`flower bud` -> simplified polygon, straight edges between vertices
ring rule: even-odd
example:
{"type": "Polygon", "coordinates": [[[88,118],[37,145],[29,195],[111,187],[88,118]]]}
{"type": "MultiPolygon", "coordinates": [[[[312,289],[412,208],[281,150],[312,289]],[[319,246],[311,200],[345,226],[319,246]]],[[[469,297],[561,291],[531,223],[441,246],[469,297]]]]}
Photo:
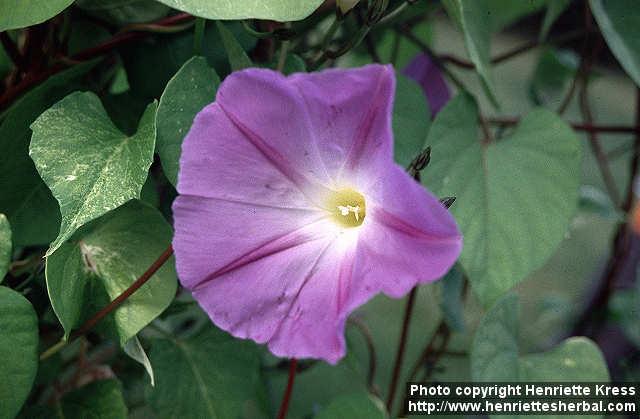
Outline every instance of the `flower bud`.
{"type": "Polygon", "coordinates": [[[346,15],[349,11],[355,7],[360,0],[337,0],[337,6],[340,11],[341,15],[346,15]]]}

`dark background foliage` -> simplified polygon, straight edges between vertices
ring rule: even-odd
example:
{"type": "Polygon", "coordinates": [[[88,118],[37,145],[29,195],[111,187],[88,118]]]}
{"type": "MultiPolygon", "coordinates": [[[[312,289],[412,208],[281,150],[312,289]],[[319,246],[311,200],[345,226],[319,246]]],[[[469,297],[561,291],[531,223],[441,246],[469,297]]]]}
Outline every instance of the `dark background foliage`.
{"type": "Polygon", "coordinates": [[[184,1],[181,7],[175,0],[0,0],[0,377],[0,418],[273,417],[287,410],[290,417],[349,418],[395,417],[400,412],[405,380],[591,381],[638,380],[640,294],[636,279],[640,219],[633,187],[640,158],[640,18],[635,0],[362,0],[347,15],[336,14],[336,1],[184,1]],[[238,340],[215,328],[177,281],[171,250],[171,213],[181,143],[195,114],[214,99],[218,84],[232,71],[255,65],[289,73],[375,62],[392,63],[399,72],[393,122],[396,160],[440,197],[456,197],[451,209],[465,235],[465,249],[459,263],[440,282],[416,288],[403,302],[379,296],[354,313],[347,326],[348,355],[336,366],[309,360],[279,360],[252,342],[238,340]],[[400,73],[417,54],[425,54],[442,72],[455,96],[435,118],[419,85],[400,73]],[[426,168],[415,166],[425,155],[429,146],[432,160],[426,168]],[[286,381],[296,375],[292,394],[286,381]]]}

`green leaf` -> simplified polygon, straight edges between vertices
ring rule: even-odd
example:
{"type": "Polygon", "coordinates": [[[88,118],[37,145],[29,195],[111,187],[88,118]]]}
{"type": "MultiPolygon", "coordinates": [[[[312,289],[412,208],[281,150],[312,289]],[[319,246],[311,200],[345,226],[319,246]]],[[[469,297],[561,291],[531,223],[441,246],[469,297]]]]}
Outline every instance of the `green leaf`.
{"type": "Polygon", "coordinates": [[[261,376],[259,351],[256,345],[246,340],[238,340],[210,325],[195,336],[182,340],[157,339],[152,342],[150,358],[154,366],[156,377],[156,386],[150,393],[150,403],[159,418],[210,418],[261,417],[265,416],[265,408],[264,404],[265,390],[261,376]]]}
{"type": "Polygon", "coordinates": [[[601,31],[609,47],[629,76],[640,86],[640,14],[634,12],[638,6],[636,0],[590,0],[591,9],[601,31]]]}
{"type": "Polygon", "coordinates": [[[508,294],[496,303],[482,320],[475,334],[471,350],[471,373],[474,381],[517,381],[519,377],[519,354],[518,341],[519,331],[518,308],[518,300],[516,294],[508,294]]]}
{"type": "Polygon", "coordinates": [[[128,415],[121,384],[117,379],[107,379],[94,381],[78,389],[65,394],[61,400],[56,401],[55,406],[45,405],[28,405],[21,413],[18,419],[49,419],[53,418],[60,419],[127,419],[128,415]]]}
{"type": "Polygon", "coordinates": [[[103,26],[98,25],[95,21],[75,19],[69,29],[68,40],[67,46],[69,55],[74,55],[99,44],[108,41],[113,35],[103,26]]]}
{"type": "Polygon", "coordinates": [[[442,298],[440,306],[443,313],[443,317],[449,328],[456,332],[464,332],[465,326],[463,300],[463,292],[465,279],[461,267],[456,263],[440,282],[442,285],[442,298]]]}
{"type": "Polygon", "coordinates": [[[158,189],[158,183],[152,175],[150,174],[142,188],[140,200],[156,208],[160,206],[160,195],[158,189]]]}
{"type": "Polygon", "coordinates": [[[214,101],[217,88],[220,83],[218,75],[207,63],[205,57],[195,57],[187,61],[169,82],[160,100],[156,117],[157,133],[157,139],[156,150],[160,158],[165,174],[171,183],[176,186],[182,142],[190,128],[196,114],[206,105],[214,101]]]}
{"type": "MultiPolygon", "coordinates": [[[[194,38],[193,29],[175,34],[165,34],[160,37],[154,37],[134,43],[130,43],[119,48],[119,52],[123,59],[128,79],[132,93],[149,101],[161,96],[168,82],[182,66],[187,61],[193,57],[194,38]],[[154,68],[153,72],[149,72],[149,68],[154,68]]],[[[206,57],[209,64],[221,76],[229,74],[229,64],[223,43],[218,30],[214,24],[207,24],[205,29],[202,55],[206,57]]],[[[229,29],[245,51],[251,50],[256,45],[256,38],[245,31],[239,22],[228,22],[225,26],[229,29]]]]}
{"type": "MultiPolygon", "coordinates": [[[[286,57],[284,65],[281,71],[285,75],[290,75],[294,73],[307,72],[306,65],[303,59],[299,55],[291,53],[288,53],[286,57]]],[[[264,68],[268,68],[273,70],[277,70],[280,58],[278,53],[276,55],[270,62],[266,63],[253,64],[254,66],[258,66],[264,68]]]]}
{"type": "Polygon", "coordinates": [[[616,291],[609,302],[609,310],[613,316],[613,320],[618,323],[626,335],[635,345],[640,346],[640,282],[636,281],[636,287],[633,289],[624,289],[616,291]]]}
{"type": "Polygon", "coordinates": [[[463,33],[468,54],[476,69],[481,79],[483,87],[487,96],[494,106],[498,107],[498,103],[493,93],[494,89],[494,85],[490,70],[490,47],[491,25],[489,4],[487,0],[444,0],[443,3],[451,19],[457,22],[463,33]]]}
{"type": "Polygon", "coordinates": [[[597,214],[606,219],[622,222],[625,216],[622,212],[611,200],[610,196],[602,190],[596,187],[589,185],[582,185],[580,189],[579,205],[580,211],[593,214],[597,214]]]}
{"type": "Polygon", "coordinates": [[[36,314],[30,302],[20,294],[8,288],[0,286],[0,358],[3,362],[0,362],[0,419],[11,419],[17,414],[28,395],[35,379],[38,363],[38,323],[36,314]]]}
{"type": "Polygon", "coordinates": [[[130,137],[123,134],[114,126],[97,96],[91,92],[71,94],[42,114],[32,125],[33,134],[30,149],[30,154],[40,175],[59,202],[62,218],[59,235],[47,250],[47,257],[59,247],[81,226],[134,198],[138,198],[152,162],[156,131],[155,122],[156,102],[152,103],[142,116],[137,133],[130,137]]]}
{"type": "Polygon", "coordinates": [[[563,1],[564,0],[528,0],[524,1],[502,0],[487,0],[487,4],[489,12],[488,20],[493,32],[497,32],[513,24],[519,20],[540,10],[546,6],[549,1],[551,3],[563,1]]]}
{"type": "Polygon", "coordinates": [[[539,41],[544,41],[546,38],[553,24],[557,19],[569,6],[572,0],[552,0],[547,3],[547,10],[543,22],[541,31],[539,37],[539,41]]]}
{"type": "Polygon", "coordinates": [[[176,9],[201,17],[214,20],[237,20],[251,18],[273,20],[283,22],[290,21],[301,20],[308,16],[319,7],[323,0],[243,0],[242,2],[225,0],[157,0],[176,9]]]}
{"type": "Polygon", "coordinates": [[[518,314],[518,300],[515,294],[509,294],[497,302],[480,323],[472,344],[470,359],[472,380],[477,382],[498,381],[522,382],[526,381],[549,382],[559,381],[566,382],[609,382],[609,375],[605,361],[597,345],[588,339],[581,337],[575,337],[565,340],[549,351],[523,355],[519,355],[518,338],[519,325],[518,314]]]}
{"type": "Polygon", "coordinates": [[[558,100],[563,95],[566,88],[577,72],[579,65],[579,59],[575,53],[571,51],[560,51],[553,49],[545,49],[540,55],[529,88],[532,100],[535,104],[540,105],[554,99],[558,100]]]}
{"type": "Polygon", "coordinates": [[[11,71],[14,66],[13,62],[11,60],[6,53],[6,52],[4,48],[0,43],[0,78],[4,79],[8,73],[10,71],[11,71]]]}
{"type": "Polygon", "coordinates": [[[40,23],[56,15],[73,3],[73,0],[2,0],[0,3],[0,32],[12,29],[22,28],[40,23]]]}
{"type": "MultiPolygon", "coordinates": [[[[299,55],[295,54],[287,54],[286,61],[285,59],[285,64],[282,70],[283,74],[288,75],[301,72],[306,72],[306,66],[304,61],[299,55]]],[[[273,63],[275,64],[272,68],[276,69],[277,63],[273,63]]]]}
{"type": "Polygon", "coordinates": [[[2,283],[4,277],[8,271],[11,259],[12,244],[11,229],[9,222],[4,214],[0,214],[0,283],[2,283]]]}
{"type": "Polygon", "coordinates": [[[637,2],[633,0],[588,0],[591,6],[591,10],[609,47],[624,69],[638,86],[640,86],[640,38],[638,35],[638,26],[640,26],[640,14],[634,12],[638,6],[637,2]]]}
{"type": "MultiPolygon", "coordinates": [[[[61,245],[59,249],[47,258],[45,271],[48,291],[52,306],[65,331],[65,339],[72,330],[127,289],[162,253],[171,243],[172,229],[157,210],[139,201],[134,200],[102,217],[83,228],[68,242],[61,245]]],[[[107,334],[117,339],[122,346],[163,311],[173,300],[177,285],[173,260],[168,260],[151,279],[131,296],[99,325],[107,334]]]]}
{"type": "Polygon", "coordinates": [[[146,99],[140,97],[129,91],[117,94],[109,94],[101,97],[102,103],[115,126],[121,131],[128,135],[134,134],[138,128],[140,120],[149,103],[146,99]]]}
{"type": "Polygon", "coordinates": [[[152,366],[148,357],[137,336],[135,336],[130,339],[126,341],[123,347],[124,352],[130,357],[136,361],[144,367],[146,371],[149,376],[151,385],[154,386],[155,384],[155,378],[152,366]]]}
{"type": "Polygon", "coordinates": [[[115,69],[115,74],[109,88],[109,93],[113,95],[117,95],[122,94],[128,92],[130,88],[127,76],[126,71],[122,65],[120,65],[115,69]]]}
{"type": "Polygon", "coordinates": [[[396,74],[396,91],[394,104],[392,125],[394,136],[394,151],[395,161],[403,167],[407,167],[422,150],[431,123],[430,110],[426,98],[418,84],[412,80],[400,74],[396,74]]]}
{"type": "Polygon", "coordinates": [[[477,133],[477,108],[472,98],[466,95],[459,95],[440,112],[431,127],[427,142],[432,147],[431,164],[423,173],[423,183],[438,196],[457,196],[452,211],[466,240],[460,259],[474,291],[484,305],[489,305],[534,270],[542,266],[562,240],[577,207],[581,164],[581,145],[570,127],[552,112],[541,109],[535,110],[526,116],[509,136],[489,144],[479,141],[477,133]]]}
{"type": "Polygon", "coordinates": [[[573,337],[565,340],[554,348],[546,352],[526,355],[520,358],[519,379],[529,381],[565,381],[574,382],[597,381],[602,382],[610,380],[605,360],[600,350],[596,344],[587,338],[583,337],[573,337]]]}
{"type": "Polygon", "coordinates": [[[127,408],[125,404],[120,383],[114,379],[105,380],[95,381],[75,391],[71,392],[64,396],[60,404],[59,412],[57,416],[61,419],[127,419],[127,408]]]}
{"type": "Polygon", "coordinates": [[[168,7],[153,0],[76,0],[74,5],[87,12],[90,15],[120,25],[131,23],[138,23],[154,21],[165,16],[169,11],[168,7]]]}
{"type": "Polygon", "coordinates": [[[252,67],[253,65],[251,61],[240,44],[231,31],[225,27],[224,23],[216,20],[216,25],[222,40],[225,49],[227,53],[228,58],[232,71],[237,71],[246,68],[252,67]]]}
{"type": "Polygon", "coordinates": [[[51,77],[19,99],[8,111],[4,120],[0,126],[0,165],[2,172],[0,179],[0,209],[8,218],[12,226],[14,243],[18,246],[49,244],[55,237],[60,223],[60,216],[57,204],[51,193],[38,174],[28,154],[29,142],[31,135],[29,125],[44,111],[58,100],[83,85],[80,80],[97,62],[89,62],[74,67],[51,77]]]}
{"type": "Polygon", "coordinates": [[[385,419],[389,417],[383,403],[378,399],[367,393],[355,393],[353,394],[347,394],[339,396],[332,401],[328,406],[320,411],[315,417],[315,419],[385,419]]]}

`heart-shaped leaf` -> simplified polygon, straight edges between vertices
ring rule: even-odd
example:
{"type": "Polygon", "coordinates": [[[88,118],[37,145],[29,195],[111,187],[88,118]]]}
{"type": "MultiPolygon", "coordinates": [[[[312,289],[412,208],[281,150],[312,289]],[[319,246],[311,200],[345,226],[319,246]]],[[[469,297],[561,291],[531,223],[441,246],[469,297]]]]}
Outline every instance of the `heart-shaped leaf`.
{"type": "Polygon", "coordinates": [[[194,57],[185,63],[169,82],[159,102],[156,120],[157,130],[157,139],[156,150],[160,158],[166,176],[173,185],[177,185],[177,178],[182,141],[192,125],[195,115],[206,105],[214,101],[217,88],[220,82],[218,75],[208,64],[204,57],[194,57]]]}
{"type": "Polygon", "coordinates": [[[627,73],[628,73],[638,86],[640,86],[640,16],[637,12],[638,3],[634,0],[590,0],[591,9],[600,29],[609,47],[627,73]]]}
{"type": "Polygon", "coordinates": [[[8,220],[4,214],[0,214],[0,283],[2,283],[4,277],[8,271],[11,258],[12,242],[11,233],[11,229],[8,220]]]}
{"type": "Polygon", "coordinates": [[[244,0],[240,1],[218,0],[157,0],[176,9],[184,11],[194,15],[214,20],[235,20],[251,18],[273,20],[282,22],[300,20],[310,15],[324,0],[244,0]]]}
{"type": "Polygon", "coordinates": [[[166,15],[170,9],[165,5],[159,3],[154,0],[75,0],[75,6],[83,10],[92,16],[106,20],[117,25],[123,25],[131,23],[141,23],[148,22],[159,19],[166,15]]]}
{"type": "Polygon", "coordinates": [[[581,164],[581,145],[569,126],[552,112],[540,109],[529,113],[508,137],[492,143],[480,142],[477,132],[477,107],[469,95],[460,95],[448,104],[438,115],[429,132],[427,142],[432,148],[431,163],[423,173],[423,183],[439,196],[457,196],[452,211],[464,235],[464,247],[460,259],[476,294],[485,305],[489,305],[548,259],[563,238],[577,207],[581,164]]]}
{"type": "Polygon", "coordinates": [[[159,418],[226,418],[237,417],[241,411],[243,417],[263,417],[265,390],[260,371],[260,357],[256,345],[251,342],[238,340],[208,324],[199,334],[186,339],[159,339],[152,342],[150,358],[154,366],[156,378],[156,386],[150,394],[150,402],[159,418]]]}
{"type": "Polygon", "coordinates": [[[587,338],[577,337],[566,339],[554,348],[546,352],[522,355],[518,345],[519,325],[518,314],[519,310],[518,297],[514,294],[509,294],[498,301],[482,320],[476,332],[471,351],[471,374],[474,381],[492,381],[515,382],[526,381],[547,382],[551,381],[574,382],[609,382],[609,375],[605,360],[598,347],[587,338]]]}
{"type": "Polygon", "coordinates": [[[386,419],[389,417],[383,404],[380,400],[369,394],[365,393],[355,393],[353,394],[347,394],[339,396],[330,402],[331,403],[313,418],[317,419],[386,419]]]}
{"type": "Polygon", "coordinates": [[[394,158],[397,163],[406,168],[422,150],[423,145],[428,133],[431,121],[430,109],[425,96],[420,87],[416,82],[401,74],[396,74],[396,90],[394,103],[393,116],[394,148],[394,158]]]}
{"type": "Polygon", "coordinates": [[[11,419],[17,414],[29,393],[35,378],[38,364],[38,323],[35,311],[29,301],[20,294],[8,288],[0,286],[0,358],[3,362],[0,362],[0,419],[11,419]]]}
{"type": "Polygon", "coordinates": [[[465,281],[464,274],[460,265],[456,263],[444,277],[439,282],[442,287],[442,297],[440,305],[443,314],[443,318],[452,331],[460,332],[464,331],[465,327],[464,310],[464,291],[465,281]]]}
{"type": "MultiPolygon", "coordinates": [[[[93,222],[82,229],[48,258],[46,262],[46,273],[47,287],[54,311],[62,324],[67,337],[72,330],[127,289],[162,253],[170,244],[173,232],[162,215],[155,209],[139,201],[134,200],[93,222]]],[[[116,338],[123,345],[163,311],[174,298],[177,284],[173,260],[168,260],[151,279],[131,296],[99,325],[107,334],[116,338]]]]}
{"type": "Polygon", "coordinates": [[[635,345],[640,346],[640,282],[636,281],[635,287],[628,289],[622,289],[615,292],[609,303],[609,310],[613,316],[613,320],[621,327],[625,334],[635,345]]]}
{"type": "Polygon", "coordinates": [[[89,384],[64,396],[60,403],[60,408],[57,417],[68,419],[84,419],[88,418],[97,419],[123,419],[127,418],[127,408],[125,404],[120,382],[114,379],[96,381],[89,384]]]}
{"type": "Polygon", "coordinates": [[[30,154],[40,175],[59,202],[62,219],[59,235],[50,246],[46,256],[50,255],[60,246],[80,227],[132,199],[139,197],[153,159],[156,131],[155,121],[156,103],[152,103],[142,116],[137,133],[130,137],[120,132],[111,121],[97,96],[91,92],[81,93],[77,92],[68,96],[44,112],[32,125],[33,134],[30,149],[30,154]]]}
{"type": "Polygon", "coordinates": [[[490,8],[487,0],[444,0],[443,3],[451,19],[455,21],[462,31],[465,39],[465,44],[469,57],[475,66],[477,72],[482,82],[482,85],[489,100],[497,107],[498,103],[494,93],[495,89],[491,71],[490,45],[491,29],[490,8]]]}
{"type": "Polygon", "coordinates": [[[560,2],[564,0],[529,0],[523,1],[501,0],[487,0],[489,14],[485,17],[490,23],[493,32],[497,32],[501,31],[527,16],[535,13],[539,11],[549,3],[560,2]]]}
{"type": "Polygon", "coordinates": [[[572,0],[551,0],[553,1],[548,1],[546,13],[543,22],[541,31],[539,37],[541,41],[545,40],[553,24],[557,19],[569,6],[572,0]]]}
{"type": "Polygon", "coordinates": [[[150,379],[151,386],[155,386],[155,377],[152,366],[147,354],[137,336],[135,336],[128,340],[127,340],[123,347],[124,352],[131,358],[140,364],[144,367],[150,379]]]}
{"type": "Polygon", "coordinates": [[[57,202],[39,175],[29,155],[29,143],[31,136],[30,125],[43,112],[57,101],[74,90],[82,87],[81,78],[95,66],[96,62],[88,62],[73,67],[51,77],[21,97],[8,111],[5,118],[0,125],[0,165],[2,172],[0,179],[0,209],[8,218],[12,227],[14,245],[41,245],[50,243],[56,236],[60,222],[60,215],[57,202]]]}
{"type": "Polygon", "coordinates": [[[2,0],[0,3],[0,32],[12,29],[22,28],[40,23],[56,15],[73,3],[73,0],[2,0]]]}
{"type": "Polygon", "coordinates": [[[228,60],[232,71],[236,71],[251,67],[252,67],[252,62],[242,47],[231,31],[226,27],[224,23],[217,21],[216,26],[218,30],[227,54],[228,60]]]}

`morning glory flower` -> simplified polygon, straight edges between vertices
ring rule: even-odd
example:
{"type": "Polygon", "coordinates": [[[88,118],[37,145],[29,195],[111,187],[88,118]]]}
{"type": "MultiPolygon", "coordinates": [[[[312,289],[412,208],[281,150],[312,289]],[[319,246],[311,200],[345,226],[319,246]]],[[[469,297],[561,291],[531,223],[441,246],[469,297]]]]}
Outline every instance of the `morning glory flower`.
{"type": "Polygon", "coordinates": [[[335,364],[345,353],[344,326],[349,314],[380,291],[392,297],[401,297],[417,284],[436,280],[446,273],[460,254],[462,239],[454,220],[437,199],[393,162],[391,116],[395,85],[394,71],[391,66],[371,65],[356,69],[333,69],[311,74],[301,73],[287,77],[267,69],[249,69],[231,74],[220,86],[215,102],[204,108],[197,116],[182,146],[177,198],[173,206],[175,226],[174,247],[179,278],[217,326],[236,336],[267,344],[272,353],[282,357],[319,358],[335,364]]]}
{"type": "Polygon", "coordinates": [[[430,106],[433,118],[440,111],[449,100],[451,96],[449,89],[443,76],[440,70],[434,62],[424,53],[419,53],[414,58],[403,71],[403,74],[413,79],[421,86],[430,106]]]}

